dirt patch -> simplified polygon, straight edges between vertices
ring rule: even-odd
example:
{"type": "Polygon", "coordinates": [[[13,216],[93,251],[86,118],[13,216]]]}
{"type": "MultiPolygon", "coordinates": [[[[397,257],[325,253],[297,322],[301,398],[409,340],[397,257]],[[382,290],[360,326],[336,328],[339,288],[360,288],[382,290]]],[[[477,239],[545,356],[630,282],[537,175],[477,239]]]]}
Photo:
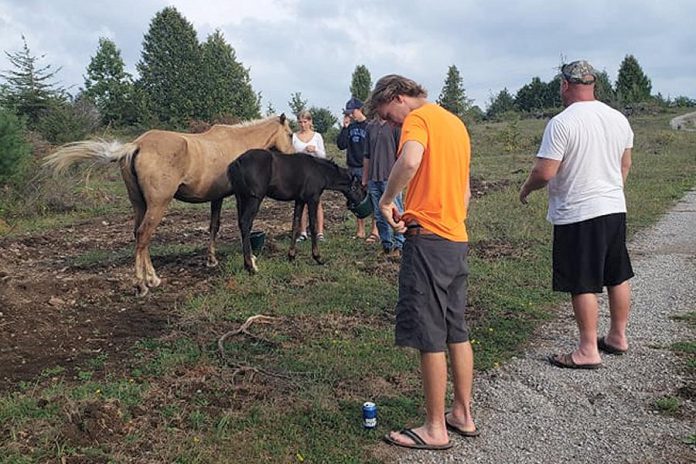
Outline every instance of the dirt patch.
{"type": "Polygon", "coordinates": [[[518,243],[514,243],[502,240],[481,240],[471,244],[470,251],[471,255],[486,260],[493,260],[510,257],[519,258],[524,257],[528,249],[524,244],[518,243]]]}
{"type": "Polygon", "coordinates": [[[170,259],[152,259],[164,279],[163,288],[142,299],[134,298],[132,284],[132,221],[131,217],[100,218],[75,224],[67,228],[0,240],[0,300],[0,338],[6,341],[0,348],[0,390],[8,389],[19,381],[32,379],[46,369],[62,366],[69,373],[86,360],[98,356],[105,357],[109,363],[118,363],[135,341],[145,337],[156,337],[165,332],[175,313],[173,309],[194,294],[205,291],[217,273],[206,268],[204,260],[205,239],[200,240],[181,233],[182,229],[195,233],[198,227],[206,227],[207,219],[203,213],[172,212],[161,226],[154,243],[189,245],[198,241],[200,248],[200,256],[170,259]],[[116,251],[120,259],[98,259],[77,265],[87,253],[102,253],[98,256],[113,256],[116,251]]]}
{"type": "MultiPolygon", "coordinates": [[[[122,365],[134,343],[143,338],[156,338],[170,331],[177,318],[176,309],[192,296],[206,292],[220,273],[205,266],[205,257],[209,216],[207,209],[178,209],[169,212],[155,234],[152,247],[178,245],[190,251],[153,257],[153,263],[163,281],[162,287],[152,290],[146,298],[135,298],[133,290],[133,257],[132,218],[129,214],[113,217],[97,217],[62,228],[0,239],[0,339],[5,341],[0,347],[0,391],[11,390],[21,381],[28,381],[43,373],[51,375],[51,369],[63,369],[69,378],[89,360],[99,357],[106,367],[122,365]]],[[[253,227],[267,231],[267,254],[284,254],[287,250],[279,244],[289,237],[293,204],[266,200],[253,227]]],[[[241,260],[235,209],[224,209],[218,244],[228,252],[218,252],[221,261],[228,259],[241,260]]],[[[345,200],[340,194],[328,191],[323,199],[327,225],[343,223],[347,214],[345,200]]],[[[398,273],[398,260],[380,256],[362,264],[367,272],[381,275],[398,273]]],[[[505,182],[472,181],[472,190],[477,196],[505,187],[505,182]]],[[[495,248],[501,253],[502,243],[495,248]]]]}
{"type": "Polygon", "coordinates": [[[471,192],[473,198],[479,198],[489,193],[505,189],[512,184],[511,180],[506,179],[491,181],[487,181],[482,179],[476,178],[471,178],[470,184],[470,188],[471,192]]]}

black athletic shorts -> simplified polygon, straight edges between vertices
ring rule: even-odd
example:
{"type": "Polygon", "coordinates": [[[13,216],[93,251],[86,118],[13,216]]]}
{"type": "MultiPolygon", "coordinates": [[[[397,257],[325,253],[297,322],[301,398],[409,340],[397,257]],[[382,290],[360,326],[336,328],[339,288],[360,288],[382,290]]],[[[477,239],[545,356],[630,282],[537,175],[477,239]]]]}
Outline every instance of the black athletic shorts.
{"type": "Polygon", "coordinates": [[[634,276],[626,245],[626,213],[617,213],[598,217],[576,223],[554,226],[553,237],[553,290],[574,294],[589,293],[601,293],[604,286],[614,286],[620,284],[634,276]]]}
{"type": "Polygon", "coordinates": [[[468,283],[468,243],[451,241],[433,234],[407,236],[403,248],[399,278],[399,294],[396,311],[395,343],[399,346],[408,346],[424,352],[441,352],[446,350],[447,344],[465,342],[470,338],[465,319],[468,283]]]}

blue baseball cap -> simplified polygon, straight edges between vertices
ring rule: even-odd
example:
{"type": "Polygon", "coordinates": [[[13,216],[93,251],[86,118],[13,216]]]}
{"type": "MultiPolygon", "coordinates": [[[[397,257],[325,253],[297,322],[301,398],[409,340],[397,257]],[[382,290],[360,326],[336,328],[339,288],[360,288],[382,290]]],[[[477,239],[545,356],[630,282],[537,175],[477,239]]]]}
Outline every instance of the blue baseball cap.
{"type": "Polygon", "coordinates": [[[357,109],[361,109],[363,106],[363,102],[359,99],[355,97],[351,97],[351,99],[346,103],[344,111],[343,110],[344,115],[347,115],[352,114],[353,110],[357,109]]]}

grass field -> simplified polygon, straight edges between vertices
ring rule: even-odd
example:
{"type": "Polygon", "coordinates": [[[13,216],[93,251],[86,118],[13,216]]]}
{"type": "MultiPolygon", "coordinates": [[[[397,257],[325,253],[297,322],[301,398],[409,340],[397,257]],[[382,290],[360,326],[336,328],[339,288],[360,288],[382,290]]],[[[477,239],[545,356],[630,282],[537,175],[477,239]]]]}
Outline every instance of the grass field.
{"type": "MultiPolygon", "coordinates": [[[[321,248],[329,263],[321,267],[311,263],[305,246],[301,258],[290,264],[282,252],[261,255],[261,272],[253,277],[243,272],[237,244],[227,244],[220,269],[210,290],[182,300],[172,309],[170,330],[163,336],[142,339],[129,349],[129,362],[111,363],[108,354],[98,354],[70,373],[62,366],[51,366],[30,382],[25,381],[0,396],[0,463],[47,462],[327,462],[336,463],[389,462],[391,453],[378,439],[390,429],[416,423],[423,416],[417,353],[393,347],[393,327],[398,265],[381,256],[377,251],[351,239],[355,222],[347,213],[341,221],[328,224],[328,240],[321,248]],[[250,317],[261,313],[274,318],[267,324],[251,324],[248,332],[227,337],[221,357],[217,344],[220,333],[237,328],[250,317]],[[377,430],[361,429],[361,404],[369,399],[380,407],[377,430]]],[[[516,194],[532,163],[545,121],[523,121],[472,126],[474,194],[468,225],[471,239],[470,321],[478,371],[497,368],[533,338],[535,327],[551,316],[563,296],[550,291],[550,225],[545,221],[546,195],[535,191],[528,206],[519,205],[516,194]]],[[[630,235],[651,223],[696,183],[696,134],[669,130],[670,115],[636,117],[631,121],[635,132],[634,164],[626,187],[630,235]]],[[[90,190],[82,183],[69,192],[77,206],[66,213],[13,219],[10,238],[29,233],[35,235],[97,216],[121,215],[129,209],[118,176],[100,171],[93,174],[90,190]]],[[[73,262],[76,267],[107,261],[128,261],[128,250],[116,249],[109,251],[87,250],[73,262]]],[[[185,254],[187,259],[200,259],[199,247],[169,249],[162,244],[157,255],[185,254]]],[[[207,206],[175,205],[177,211],[207,211],[207,206]]],[[[226,202],[227,218],[234,214],[233,201],[226,202]]],[[[674,401],[664,400],[662,408],[668,410],[674,401]]],[[[168,289],[157,289],[152,299],[168,289]]]]}

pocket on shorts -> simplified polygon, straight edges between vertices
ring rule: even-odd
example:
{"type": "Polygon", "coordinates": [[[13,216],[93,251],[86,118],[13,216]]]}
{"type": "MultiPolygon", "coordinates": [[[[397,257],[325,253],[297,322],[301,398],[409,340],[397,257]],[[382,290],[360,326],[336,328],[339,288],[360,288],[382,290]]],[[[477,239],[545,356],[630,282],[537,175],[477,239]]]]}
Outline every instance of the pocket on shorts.
{"type": "Polygon", "coordinates": [[[402,256],[401,267],[399,278],[399,293],[396,311],[397,330],[403,329],[409,331],[414,330],[420,326],[420,319],[419,310],[424,308],[427,303],[427,299],[424,279],[418,277],[418,273],[415,267],[415,251],[411,243],[407,243],[402,256]]]}

